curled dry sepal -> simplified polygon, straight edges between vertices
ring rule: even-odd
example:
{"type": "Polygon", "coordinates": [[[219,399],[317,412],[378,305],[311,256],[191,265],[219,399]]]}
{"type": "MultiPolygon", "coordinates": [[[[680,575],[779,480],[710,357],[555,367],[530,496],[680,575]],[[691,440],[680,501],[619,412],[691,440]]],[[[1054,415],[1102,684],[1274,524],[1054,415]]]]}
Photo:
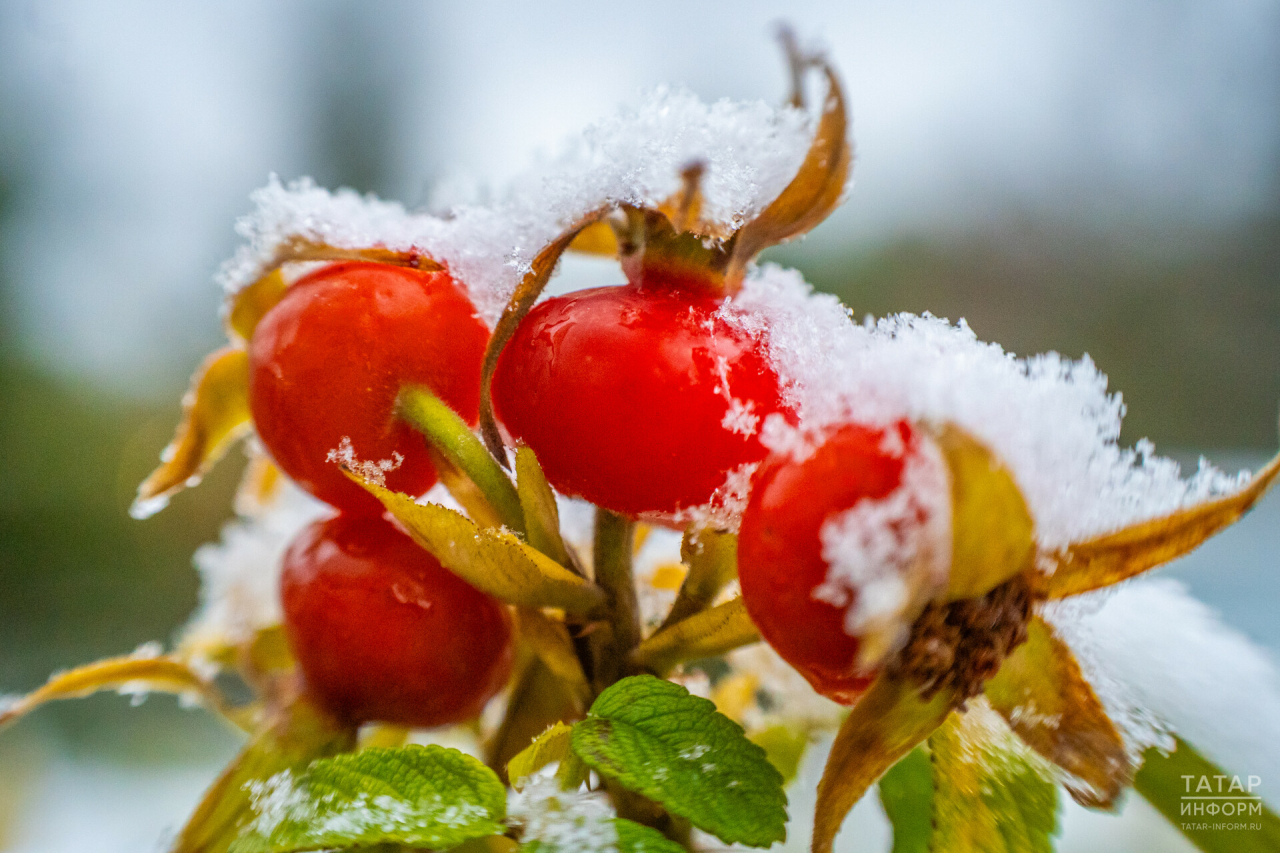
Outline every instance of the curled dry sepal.
{"type": "MultiPolygon", "coordinates": [[[[191,638],[170,654],[148,653],[104,661],[55,676],[45,687],[0,709],[1,725],[45,702],[105,689],[173,691],[208,706],[251,734],[249,743],[210,789],[174,844],[177,851],[295,851],[377,845],[479,851],[586,849],[581,840],[624,852],[689,850],[693,827],[727,842],[765,847],[786,837],[784,777],[793,775],[808,734],[773,727],[747,734],[714,704],[663,678],[691,660],[715,658],[770,634],[738,596],[725,600],[725,587],[759,567],[740,563],[737,536],[700,519],[688,527],[682,552],[684,579],[666,616],[646,637],[631,566],[636,543],[636,515],[600,503],[590,559],[562,536],[555,491],[533,447],[505,445],[490,390],[504,349],[536,303],[565,250],[616,255],[633,286],[720,300],[737,294],[749,263],[762,249],[807,232],[840,203],[851,163],[846,110],[839,79],[823,58],[803,55],[789,41],[796,106],[803,106],[801,75],[818,69],[828,88],[809,150],[792,182],[753,218],[733,225],[703,217],[702,165],[688,165],[680,192],[658,205],[604,203],[570,225],[534,258],[490,337],[477,378],[480,435],[429,386],[406,380],[387,402],[388,415],[425,435],[431,468],[464,513],[398,492],[382,479],[389,467],[359,462],[349,448],[335,456],[366,506],[382,506],[445,569],[512,608],[519,647],[503,719],[483,745],[483,761],[440,747],[402,746],[407,731],[389,724],[364,731],[308,693],[278,625],[239,639],[191,638]],[[233,671],[254,690],[251,702],[232,707],[212,681],[221,670],[233,671]],[[508,813],[507,784],[521,792],[508,813]]],[[[912,588],[902,622],[864,638],[865,683],[839,693],[854,706],[837,733],[818,792],[813,849],[829,851],[846,813],[876,780],[902,850],[1049,850],[1056,827],[1057,781],[1085,805],[1109,807],[1135,776],[1134,760],[1067,646],[1040,615],[1044,603],[1118,583],[1185,553],[1244,514],[1280,474],[1280,456],[1235,493],[1056,550],[1038,549],[1032,514],[997,452],[950,424],[917,424],[945,466],[951,538],[944,580],[912,588]]],[[[444,265],[422,251],[336,247],[300,235],[281,241],[254,281],[231,297],[225,313],[229,344],[202,364],[184,401],[184,417],[161,465],[140,487],[134,514],[154,513],[176,491],[196,483],[232,442],[255,430],[250,393],[250,344],[263,318],[290,293],[287,264],[350,262],[449,277],[444,265]]],[[[1185,747],[1171,758],[1149,752],[1136,788],[1169,814],[1169,775],[1195,754],[1185,747]]],[[[258,453],[239,497],[245,505],[270,503],[281,473],[258,453]]],[[[753,700],[751,675],[724,679],[715,698],[730,715],[753,700]]],[[[1267,811],[1268,839],[1278,825],[1267,811]]]]}

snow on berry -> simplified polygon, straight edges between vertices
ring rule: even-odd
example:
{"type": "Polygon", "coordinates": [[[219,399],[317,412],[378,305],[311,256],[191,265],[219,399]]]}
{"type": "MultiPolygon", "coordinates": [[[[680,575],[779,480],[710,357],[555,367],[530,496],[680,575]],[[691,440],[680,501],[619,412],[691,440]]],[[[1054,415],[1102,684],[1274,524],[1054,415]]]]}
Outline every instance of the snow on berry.
{"type": "Polygon", "coordinates": [[[796,272],[765,264],[749,277],[740,295],[723,306],[722,312],[749,330],[766,331],[775,365],[800,416],[800,430],[791,429],[780,417],[766,420],[761,439],[775,452],[803,453],[807,442],[832,425],[849,422],[884,425],[900,420],[957,424],[982,441],[1010,468],[1032,511],[1041,548],[1051,549],[1238,489],[1248,478],[1246,474],[1230,476],[1203,462],[1194,476],[1183,480],[1177,462],[1156,455],[1150,441],[1125,450],[1118,443],[1124,407],[1120,395],[1107,393],[1107,379],[1086,355],[1077,362],[1053,352],[1022,359],[978,338],[963,319],[955,324],[929,315],[900,314],[859,324],[833,295],[817,294],[796,272]]]}
{"type": "Polygon", "coordinates": [[[492,206],[462,205],[441,216],[407,211],[402,205],[344,190],[330,192],[305,179],[284,186],[275,176],[252,196],[257,211],[239,221],[237,231],[249,241],[222,269],[219,280],[232,293],[253,281],[285,240],[301,236],[346,249],[376,245],[395,250],[419,250],[444,263],[467,285],[482,317],[492,325],[535,255],[570,223],[605,203],[655,206],[680,188],[680,170],[695,160],[705,164],[703,216],[730,226],[738,226],[776,197],[796,172],[812,137],[812,118],[801,110],[755,102],[720,101],[707,105],[685,89],[658,88],[636,108],[598,122],[567,142],[560,153],[511,183],[492,206]]]}

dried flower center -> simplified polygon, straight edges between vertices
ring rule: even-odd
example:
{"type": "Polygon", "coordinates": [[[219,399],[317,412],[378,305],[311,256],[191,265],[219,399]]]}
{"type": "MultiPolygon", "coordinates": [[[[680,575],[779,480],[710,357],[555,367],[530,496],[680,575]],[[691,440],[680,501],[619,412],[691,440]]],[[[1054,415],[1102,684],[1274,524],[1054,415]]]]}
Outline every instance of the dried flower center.
{"type": "Polygon", "coordinates": [[[944,689],[953,690],[959,703],[979,694],[987,680],[994,676],[1007,656],[1027,639],[1027,624],[1036,597],[1026,579],[1020,575],[980,597],[951,602],[936,602],[928,605],[914,624],[906,645],[886,667],[891,674],[917,683],[925,700],[944,689]]]}

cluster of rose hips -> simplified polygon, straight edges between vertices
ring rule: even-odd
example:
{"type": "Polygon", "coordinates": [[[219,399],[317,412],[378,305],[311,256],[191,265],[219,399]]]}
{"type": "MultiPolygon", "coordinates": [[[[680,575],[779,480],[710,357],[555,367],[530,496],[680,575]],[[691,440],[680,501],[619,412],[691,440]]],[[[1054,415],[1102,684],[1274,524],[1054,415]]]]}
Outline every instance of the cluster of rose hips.
{"type": "MultiPolygon", "coordinates": [[[[398,416],[397,398],[405,386],[424,386],[471,424],[478,418],[482,360],[490,334],[461,286],[449,273],[366,262],[341,262],[321,268],[296,281],[256,327],[249,346],[249,401],[257,433],[271,457],[293,480],[340,512],[303,530],[283,559],[282,596],[287,634],[312,696],[352,723],[376,720],[427,727],[471,718],[505,684],[511,661],[511,624],[503,604],[465,584],[382,516],[383,506],[343,474],[329,456],[341,444],[365,459],[392,460],[384,475],[389,488],[419,496],[437,480],[424,438],[398,416]]],[[[534,449],[553,487],[618,513],[661,520],[708,503],[731,470],[766,459],[757,426],[769,414],[790,416],[764,341],[728,323],[718,312],[722,299],[709,289],[651,272],[625,285],[581,291],[541,302],[522,319],[497,361],[492,384],[494,408],[509,437],[534,449]]],[[[838,432],[803,463],[784,456],[767,460],[756,475],[739,545],[744,602],[766,638],[824,693],[850,702],[870,679],[854,667],[859,642],[844,629],[844,610],[812,596],[827,574],[818,536],[825,519],[865,498],[878,499],[897,488],[914,438],[904,424],[905,451],[889,454],[880,433],[853,426],[838,432]]]]}

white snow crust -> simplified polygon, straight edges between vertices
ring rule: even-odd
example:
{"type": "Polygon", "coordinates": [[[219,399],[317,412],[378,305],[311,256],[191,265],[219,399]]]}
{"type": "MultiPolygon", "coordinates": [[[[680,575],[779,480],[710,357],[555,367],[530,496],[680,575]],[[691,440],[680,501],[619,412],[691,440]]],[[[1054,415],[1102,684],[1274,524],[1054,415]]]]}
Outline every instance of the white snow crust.
{"type": "Polygon", "coordinates": [[[1263,784],[1257,791],[1273,808],[1280,808],[1280,676],[1270,658],[1242,635],[1222,623],[1215,611],[1189,595],[1184,585],[1174,580],[1143,580],[1057,603],[1046,615],[1078,657],[1086,677],[1136,753],[1151,745],[1171,748],[1170,732],[1176,733],[1229,774],[1261,776],[1263,784]]]}
{"type": "Polygon", "coordinates": [[[1205,498],[1235,491],[1249,479],[1246,473],[1230,476],[1203,462],[1194,477],[1183,479],[1177,462],[1157,456],[1149,441],[1127,450],[1117,445],[1124,408],[1120,395],[1107,393],[1107,380],[1087,356],[1077,361],[1052,353],[1019,359],[996,344],[981,341],[962,319],[956,325],[938,317],[902,314],[859,324],[833,295],[816,294],[796,271],[765,264],[749,276],[742,293],[721,310],[748,331],[767,333],[773,358],[802,421],[799,433],[774,415],[767,419],[761,434],[766,445],[777,452],[802,453],[807,441],[831,426],[850,421],[886,426],[900,419],[960,425],[992,449],[1010,468],[1028,502],[1042,547],[1053,548],[1169,512],[1205,498]]]}
{"type": "Polygon", "coordinates": [[[510,791],[508,797],[508,818],[521,827],[521,841],[526,844],[535,840],[553,850],[580,853],[616,853],[618,846],[617,832],[613,820],[617,815],[605,794],[601,792],[575,791],[562,791],[558,782],[549,770],[532,777],[521,792],[510,791]]]}
{"type": "Polygon", "coordinates": [[[237,230],[248,242],[219,273],[224,287],[233,292],[253,281],[281,243],[290,237],[301,236],[348,249],[378,245],[397,250],[417,249],[446,264],[467,287],[481,315],[492,325],[536,254],[568,225],[604,204],[657,205],[679,190],[681,168],[696,160],[705,164],[703,218],[736,227],[769,203],[788,183],[803,159],[814,129],[811,117],[800,110],[757,102],[720,101],[707,105],[685,89],[663,87],[654,91],[636,108],[598,122],[567,143],[559,154],[518,177],[492,205],[461,205],[441,215],[406,211],[402,205],[343,190],[330,192],[305,179],[285,185],[274,177],[251,197],[257,209],[238,223],[237,230]]]}

